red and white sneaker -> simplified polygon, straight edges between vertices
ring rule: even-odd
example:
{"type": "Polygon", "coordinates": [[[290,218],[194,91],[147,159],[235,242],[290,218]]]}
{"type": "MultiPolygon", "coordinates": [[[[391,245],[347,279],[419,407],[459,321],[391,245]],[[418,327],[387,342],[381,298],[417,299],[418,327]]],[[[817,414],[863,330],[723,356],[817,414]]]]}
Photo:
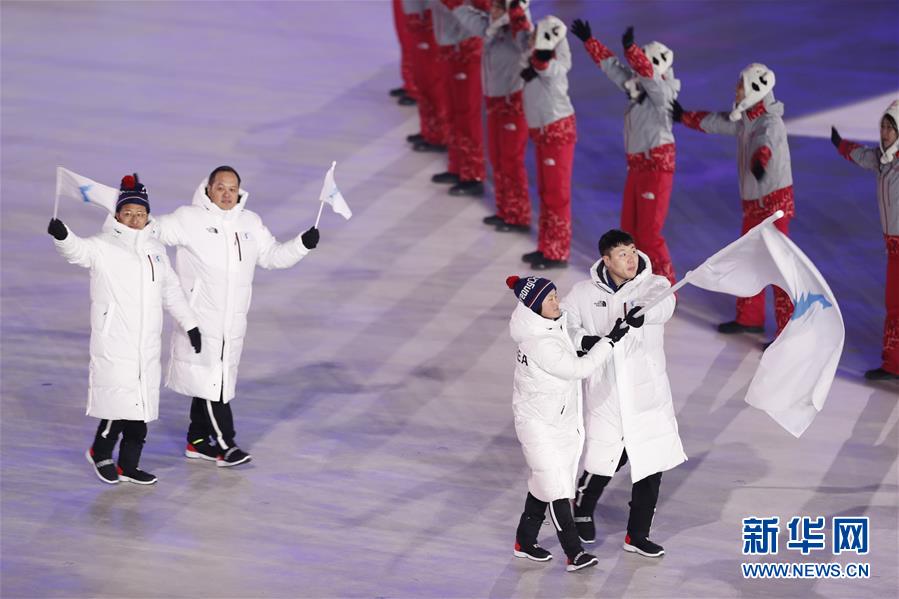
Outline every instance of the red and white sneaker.
{"type": "Polygon", "coordinates": [[[529,559],[535,561],[543,562],[552,559],[552,554],[535,543],[530,546],[522,546],[517,540],[514,547],[513,555],[516,557],[529,559]]]}
{"type": "Polygon", "coordinates": [[[218,448],[209,444],[206,440],[201,439],[192,443],[188,443],[185,450],[185,457],[192,459],[199,459],[211,461],[216,461],[220,455],[218,448]]]}
{"type": "Polygon", "coordinates": [[[569,559],[566,569],[569,572],[573,572],[588,567],[595,566],[598,562],[596,556],[589,554],[583,551],[582,551],[573,559],[569,559]]]}
{"type": "Polygon", "coordinates": [[[651,541],[647,538],[639,539],[634,539],[628,534],[625,538],[623,549],[628,552],[636,553],[643,556],[656,558],[664,555],[664,551],[663,547],[651,541]]]}

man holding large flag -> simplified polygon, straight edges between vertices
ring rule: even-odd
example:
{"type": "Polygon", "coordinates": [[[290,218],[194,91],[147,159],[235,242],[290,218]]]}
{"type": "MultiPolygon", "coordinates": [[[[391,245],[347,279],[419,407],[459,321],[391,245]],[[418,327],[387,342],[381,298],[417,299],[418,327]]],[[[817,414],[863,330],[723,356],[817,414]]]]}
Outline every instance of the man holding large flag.
{"type": "Polygon", "coordinates": [[[194,195],[192,205],[183,207],[157,220],[161,240],[164,244],[177,246],[176,267],[182,286],[199,320],[205,337],[201,353],[193,354],[186,336],[178,332],[173,335],[172,352],[166,383],[169,388],[193,398],[185,455],[189,458],[210,460],[225,468],[248,462],[252,456],[236,446],[233,419],[229,401],[234,400],[238,366],[241,357],[256,265],[271,269],[289,268],[303,258],[319,242],[319,231],[315,226],[285,243],[278,242],[257,214],[246,208],[248,193],[240,187],[240,178],[236,170],[228,166],[220,166],[201,182],[194,195]]]}

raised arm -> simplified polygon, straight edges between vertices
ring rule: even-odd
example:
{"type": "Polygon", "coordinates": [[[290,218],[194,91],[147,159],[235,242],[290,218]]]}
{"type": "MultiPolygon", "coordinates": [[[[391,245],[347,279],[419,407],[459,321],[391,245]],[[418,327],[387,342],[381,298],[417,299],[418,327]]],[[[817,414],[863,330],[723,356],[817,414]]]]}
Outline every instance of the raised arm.
{"type": "Polygon", "coordinates": [[[69,263],[88,268],[92,267],[98,255],[98,249],[92,239],[82,239],[69,230],[60,219],[51,219],[48,229],[49,234],[54,237],[54,244],[57,250],[69,263]]]}
{"type": "Polygon", "coordinates": [[[673,121],[683,124],[688,127],[705,133],[720,134],[736,136],[738,123],[730,121],[726,112],[686,111],[676,99],[671,102],[671,113],[673,121]]]}
{"type": "Polygon", "coordinates": [[[257,258],[257,265],[267,269],[281,269],[293,266],[308,254],[310,250],[315,248],[319,239],[318,229],[314,227],[284,243],[278,242],[261,220],[257,223],[256,235],[259,245],[259,252],[257,258]]]}
{"type": "Polygon", "coordinates": [[[188,245],[187,235],[182,225],[182,219],[190,217],[186,207],[183,207],[170,214],[154,217],[154,225],[158,232],[158,238],[160,242],[167,246],[171,246],[188,245]]]}
{"type": "Polygon", "coordinates": [[[831,141],[841,155],[848,160],[867,170],[879,171],[880,165],[878,153],[877,149],[864,146],[860,144],[843,139],[834,127],[832,127],[831,136],[831,141]]]}
{"type": "Polygon", "coordinates": [[[623,84],[634,77],[634,71],[627,66],[622,64],[611,50],[601,42],[592,36],[592,32],[589,21],[577,19],[572,23],[571,32],[583,42],[586,51],[612,82],[622,91],[627,91],[623,84]]]}

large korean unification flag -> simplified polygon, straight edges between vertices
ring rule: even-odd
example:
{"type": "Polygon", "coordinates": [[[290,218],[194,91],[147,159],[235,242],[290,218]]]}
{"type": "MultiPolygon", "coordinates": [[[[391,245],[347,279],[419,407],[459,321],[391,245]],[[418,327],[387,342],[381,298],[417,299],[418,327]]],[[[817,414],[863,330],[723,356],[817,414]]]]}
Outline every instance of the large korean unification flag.
{"type": "Polygon", "coordinates": [[[717,253],[688,275],[689,283],[710,290],[742,297],[753,296],[769,285],[777,285],[788,293],[794,304],[794,312],[790,321],[777,339],[764,353],[746,396],[747,403],[765,411],[786,430],[798,437],[805,431],[824,404],[833,381],[843,346],[845,334],[841,312],[829,287],[816,267],[792,241],[773,226],[774,218],[770,219],[717,253]]]}
{"type": "Polygon", "coordinates": [[[80,202],[94,205],[105,209],[114,214],[119,193],[117,189],[101,184],[62,167],[57,167],[56,196],[57,205],[60,198],[68,198],[80,202]]]}

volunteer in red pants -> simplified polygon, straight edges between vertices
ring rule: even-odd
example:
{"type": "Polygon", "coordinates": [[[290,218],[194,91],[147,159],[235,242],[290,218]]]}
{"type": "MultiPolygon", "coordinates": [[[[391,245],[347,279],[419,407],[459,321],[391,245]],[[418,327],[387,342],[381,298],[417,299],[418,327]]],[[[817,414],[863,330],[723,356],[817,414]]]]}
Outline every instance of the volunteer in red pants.
{"type": "MultiPolygon", "coordinates": [[[[464,28],[453,11],[464,4],[463,0],[431,0],[430,5],[435,37],[440,48],[440,56],[446,62],[449,72],[447,77],[449,129],[448,171],[432,176],[432,182],[451,184],[450,195],[482,196],[484,192],[485,167],[481,110],[481,90],[480,67],[483,42],[464,28]]],[[[468,4],[482,10],[487,9],[489,0],[471,0],[468,4]]]]}
{"type": "Polygon", "coordinates": [[[884,324],[882,360],[881,367],[866,371],[865,378],[872,380],[899,380],[899,155],[899,100],[895,100],[880,117],[880,148],[865,147],[842,139],[836,129],[832,129],[831,140],[845,158],[863,168],[877,173],[877,196],[887,254],[887,266],[885,295],[886,317],[884,324]]]}
{"type": "Polygon", "coordinates": [[[448,108],[448,93],[446,89],[447,64],[439,59],[439,49],[435,39],[431,15],[425,0],[403,0],[403,8],[406,19],[406,27],[411,40],[413,73],[418,94],[417,99],[420,121],[420,133],[407,136],[407,140],[414,145],[415,150],[421,152],[445,152],[449,137],[448,108]]]}
{"type": "Polygon", "coordinates": [[[675,165],[675,148],[670,111],[670,103],[676,99],[681,86],[673,71],[673,52],[666,46],[658,42],[652,42],[641,48],[634,43],[633,27],[628,28],[622,39],[628,65],[622,64],[612,51],[593,36],[589,22],[577,19],[572,25],[572,33],[583,42],[586,50],[608,78],[630,99],[625,116],[625,139],[628,173],[622,203],[621,228],[633,234],[638,247],[649,256],[654,274],[666,277],[671,284],[675,284],[675,274],[667,244],[662,232],[668,212],[675,165]]]}
{"type": "Polygon", "coordinates": [[[493,0],[488,13],[471,5],[461,5],[452,11],[467,32],[484,39],[481,67],[481,76],[487,115],[487,149],[493,172],[496,213],[483,219],[484,223],[502,232],[517,231],[530,232],[531,212],[525,158],[528,134],[522,99],[523,80],[519,77],[522,49],[526,47],[531,25],[525,9],[526,1],[514,0],[507,9],[507,0],[493,0]]]}
{"type": "MultiPolygon", "coordinates": [[[[736,87],[734,109],[728,113],[686,112],[675,99],[672,105],[673,119],[699,131],[736,136],[738,140],[738,172],[743,212],[743,233],[777,211],[782,209],[785,215],[774,223],[777,228],[787,235],[789,222],[795,215],[790,156],[786,132],[782,117],[784,110],[783,104],[774,98],[773,89],[775,82],[775,73],[763,64],[752,63],[742,71],[736,87]]],[[[752,298],[737,298],[736,320],[719,324],[718,331],[725,334],[744,333],[760,333],[764,331],[765,302],[765,289],[752,298]]],[[[789,321],[793,311],[793,303],[785,291],[774,286],[775,314],[778,336],[789,321]]]]}
{"type": "Polygon", "coordinates": [[[570,50],[565,36],[567,29],[563,22],[552,15],[539,20],[533,39],[533,48],[528,67],[520,73],[524,81],[524,108],[530,136],[536,147],[538,189],[541,200],[537,251],[523,255],[522,259],[537,269],[560,268],[567,267],[571,241],[571,222],[570,191],[576,132],[574,110],[568,95],[567,73],[571,67],[570,50]]]}
{"type": "Polygon", "coordinates": [[[397,97],[399,105],[412,105],[416,104],[417,91],[414,80],[413,57],[414,50],[412,37],[407,27],[406,18],[403,7],[403,0],[393,0],[393,9],[394,21],[401,52],[401,75],[403,86],[389,91],[390,96],[397,97]]]}

